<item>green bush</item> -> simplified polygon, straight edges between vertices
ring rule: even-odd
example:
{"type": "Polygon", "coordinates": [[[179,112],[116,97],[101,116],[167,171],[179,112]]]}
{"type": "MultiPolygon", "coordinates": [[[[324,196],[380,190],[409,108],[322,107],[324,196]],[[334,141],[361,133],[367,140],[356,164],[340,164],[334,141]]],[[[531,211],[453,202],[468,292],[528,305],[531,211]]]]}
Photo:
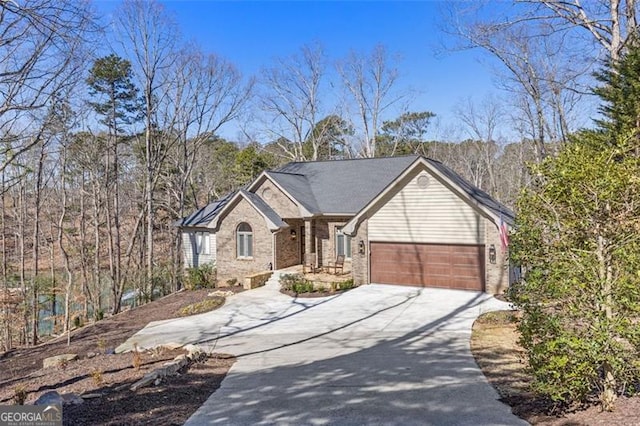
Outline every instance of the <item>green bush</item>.
{"type": "Polygon", "coordinates": [[[324,287],[318,287],[314,286],[313,282],[306,279],[300,274],[288,274],[280,277],[281,288],[283,291],[292,292],[297,294],[327,291],[331,292],[348,290],[356,287],[352,278],[346,280],[341,282],[326,283],[324,287]]]}
{"type": "Polygon", "coordinates": [[[301,282],[295,283],[293,286],[292,291],[297,294],[304,293],[311,293],[315,291],[313,284],[313,283],[305,279],[301,282]]]}
{"type": "Polygon", "coordinates": [[[312,282],[306,279],[300,274],[290,274],[281,276],[280,281],[282,291],[290,291],[296,294],[305,293],[309,293],[314,292],[314,287],[312,282]]]}
{"type": "Polygon", "coordinates": [[[349,290],[355,288],[356,286],[354,283],[353,277],[342,282],[338,283],[338,289],[341,290],[349,290]]]}
{"type": "Polygon", "coordinates": [[[187,269],[187,275],[184,286],[187,290],[195,290],[205,288],[215,288],[216,284],[216,271],[213,265],[206,264],[199,267],[187,269]]]}

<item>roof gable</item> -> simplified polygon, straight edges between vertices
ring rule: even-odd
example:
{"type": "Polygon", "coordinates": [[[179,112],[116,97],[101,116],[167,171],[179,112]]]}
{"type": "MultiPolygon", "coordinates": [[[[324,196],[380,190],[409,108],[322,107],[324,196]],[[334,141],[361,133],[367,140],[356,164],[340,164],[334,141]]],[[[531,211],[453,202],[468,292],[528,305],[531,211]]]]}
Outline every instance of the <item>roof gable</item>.
{"type": "Polygon", "coordinates": [[[515,214],[505,206],[480,189],[472,185],[455,172],[438,161],[423,157],[418,156],[412,165],[390,182],[385,189],[374,197],[343,227],[343,231],[348,234],[352,235],[365,217],[367,217],[371,210],[375,208],[387,193],[391,191],[408,175],[415,172],[416,168],[425,168],[441,180],[460,197],[475,208],[489,217],[499,226],[499,221],[502,220],[511,225],[514,223],[515,214]]]}
{"type": "Polygon", "coordinates": [[[267,204],[257,195],[242,189],[237,191],[233,197],[227,201],[223,207],[218,211],[216,215],[211,221],[209,225],[212,228],[217,229],[220,221],[229,211],[231,211],[236,202],[242,198],[249,202],[264,218],[270,231],[275,231],[288,226],[271,207],[267,204]]]}

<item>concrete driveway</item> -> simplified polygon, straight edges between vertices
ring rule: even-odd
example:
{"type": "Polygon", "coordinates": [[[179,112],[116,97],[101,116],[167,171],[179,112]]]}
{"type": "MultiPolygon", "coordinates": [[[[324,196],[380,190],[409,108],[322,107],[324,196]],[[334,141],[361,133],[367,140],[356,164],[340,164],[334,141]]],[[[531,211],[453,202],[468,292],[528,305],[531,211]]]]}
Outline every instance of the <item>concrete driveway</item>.
{"type": "Polygon", "coordinates": [[[497,393],[486,381],[470,353],[469,344],[471,325],[477,316],[486,311],[504,308],[508,306],[482,293],[446,290],[409,288],[374,284],[361,287],[338,296],[319,299],[292,299],[279,293],[275,288],[265,287],[231,296],[222,308],[207,314],[150,324],[122,345],[118,351],[130,349],[134,342],[144,348],[170,342],[199,344],[217,352],[230,353],[239,356],[222,385],[188,421],[188,425],[213,424],[255,424],[428,425],[514,425],[527,423],[511,414],[509,407],[499,402],[497,393]]]}

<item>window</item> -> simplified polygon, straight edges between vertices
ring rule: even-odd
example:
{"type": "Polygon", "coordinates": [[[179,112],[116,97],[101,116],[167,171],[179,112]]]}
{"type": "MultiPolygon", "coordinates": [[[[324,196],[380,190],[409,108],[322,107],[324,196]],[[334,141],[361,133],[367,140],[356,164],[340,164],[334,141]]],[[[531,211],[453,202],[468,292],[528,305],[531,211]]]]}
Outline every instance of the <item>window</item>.
{"type": "Polygon", "coordinates": [[[210,255],[210,239],[209,232],[196,232],[196,253],[203,255],[210,255]]]}
{"type": "Polygon", "coordinates": [[[336,255],[343,255],[347,258],[351,258],[351,237],[347,235],[343,234],[341,230],[337,229],[336,232],[336,255]]]}
{"type": "Polygon", "coordinates": [[[252,230],[251,226],[247,223],[242,223],[238,225],[236,233],[237,239],[237,258],[251,258],[253,255],[253,250],[252,246],[253,240],[252,230]]]}

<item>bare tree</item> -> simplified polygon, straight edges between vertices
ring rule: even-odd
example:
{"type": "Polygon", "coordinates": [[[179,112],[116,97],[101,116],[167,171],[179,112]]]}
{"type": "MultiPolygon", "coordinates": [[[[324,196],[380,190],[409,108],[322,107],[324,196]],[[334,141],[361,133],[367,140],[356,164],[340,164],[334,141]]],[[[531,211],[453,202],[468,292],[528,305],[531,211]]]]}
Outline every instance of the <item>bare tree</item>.
{"type": "Polygon", "coordinates": [[[323,49],[319,44],[302,46],[299,53],[286,58],[278,58],[272,67],[265,69],[262,73],[263,77],[260,81],[260,90],[258,98],[259,107],[265,114],[265,130],[271,140],[275,140],[289,157],[293,160],[318,160],[321,135],[314,131],[316,124],[327,114],[322,101],[322,91],[326,74],[326,59],[323,49]],[[311,147],[308,151],[304,148],[305,142],[311,147]]]}
{"type": "Polygon", "coordinates": [[[376,140],[386,112],[404,96],[394,91],[398,76],[398,72],[395,61],[390,58],[386,50],[382,45],[377,45],[369,55],[365,55],[352,51],[347,58],[337,63],[337,69],[346,90],[357,111],[355,120],[357,124],[355,128],[361,132],[362,155],[366,157],[376,157],[376,140]]]}
{"type": "Polygon", "coordinates": [[[38,139],[31,136],[29,129],[33,127],[34,120],[43,118],[52,98],[74,84],[82,73],[84,48],[86,41],[94,29],[93,16],[88,2],[62,2],[55,0],[26,0],[22,1],[0,1],[0,135],[11,143],[0,148],[0,170],[4,168],[22,154],[38,144],[38,139]]]}
{"type": "MultiPolygon", "coordinates": [[[[497,132],[503,123],[505,116],[503,104],[497,98],[488,96],[478,103],[469,98],[462,101],[454,108],[455,115],[463,125],[469,138],[469,142],[475,151],[475,157],[479,159],[480,170],[485,179],[475,178],[476,184],[491,194],[497,194],[497,184],[495,172],[496,161],[500,146],[497,132]]],[[[462,159],[469,159],[465,155],[462,159]]]]}
{"type": "Polygon", "coordinates": [[[152,283],[154,267],[154,193],[155,187],[154,180],[167,154],[166,147],[159,140],[161,133],[158,128],[157,118],[158,106],[167,94],[168,71],[174,63],[176,56],[176,40],[178,40],[178,31],[174,22],[168,15],[161,4],[155,1],[131,0],[124,2],[118,14],[118,22],[123,38],[123,43],[131,54],[134,73],[138,80],[138,87],[141,88],[144,106],[144,156],[145,160],[144,171],[144,198],[146,214],[146,281],[152,283]]]}
{"type": "MultiPolygon", "coordinates": [[[[194,167],[205,143],[211,140],[224,125],[237,118],[249,98],[253,85],[253,80],[244,83],[241,75],[233,65],[216,55],[205,55],[196,46],[183,50],[174,65],[174,80],[169,88],[170,96],[165,97],[160,107],[160,122],[166,130],[165,135],[175,140],[167,144],[172,155],[168,157],[171,173],[164,173],[166,178],[163,186],[167,189],[167,201],[164,206],[173,219],[184,217],[189,206],[195,204],[188,202],[189,184],[194,167]]],[[[179,233],[173,232],[175,254],[181,253],[181,239],[179,233]]],[[[175,273],[180,266],[181,255],[173,258],[175,273]]]]}
{"type": "Polygon", "coordinates": [[[579,28],[587,31],[594,42],[606,51],[610,60],[618,61],[628,45],[637,42],[638,29],[637,18],[638,13],[636,0],[602,0],[581,2],[580,0],[557,1],[541,0],[533,1],[529,0],[524,3],[531,3],[534,9],[540,12],[542,18],[547,18],[554,29],[579,28]],[[552,12],[551,16],[544,16],[544,10],[552,12]]]}

